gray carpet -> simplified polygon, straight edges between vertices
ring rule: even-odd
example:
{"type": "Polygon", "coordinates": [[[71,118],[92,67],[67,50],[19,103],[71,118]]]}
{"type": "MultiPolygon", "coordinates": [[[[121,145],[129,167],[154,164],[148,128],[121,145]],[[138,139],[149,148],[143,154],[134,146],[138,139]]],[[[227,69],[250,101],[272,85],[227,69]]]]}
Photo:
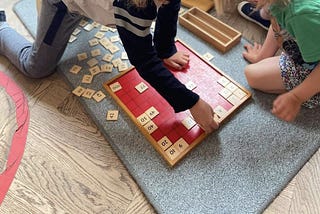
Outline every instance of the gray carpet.
{"type": "MultiPolygon", "coordinates": [[[[294,123],[281,122],[270,113],[270,107],[275,96],[258,92],[250,89],[253,94],[252,99],[245,105],[217,131],[208,137],[174,168],[170,168],[164,160],[157,153],[122,110],[109,96],[100,103],[83,98],[79,99],[128,169],[156,210],[160,213],[172,214],[203,213],[261,213],[288,183],[318,148],[320,144],[320,132],[319,123],[320,113],[318,109],[303,109],[294,123]],[[107,109],[120,109],[120,117],[117,122],[109,123],[104,119],[107,109]]],[[[240,44],[227,53],[222,55],[203,41],[179,26],[177,37],[186,42],[201,55],[209,51],[215,58],[211,62],[249,90],[242,70],[247,63],[241,57],[242,48],[246,40],[241,40],[240,44]]],[[[80,75],[70,74],[69,69],[77,60],[76,54],[91,51],[87,40],[92,38],[96,31],[88,32],[82,31],[77,40],[69,45],[58,68],[59,72],[63,75],[73,89],[80,84],[80,75]]],[[[36,23],[35,0],[22,0],[14,9],[29,30],[34,34],[36,23]]],[[[117,74],[117,70],[109,74],[99,74],[90,87],[97,90],[102,88],[102,83],[117,74]]]]}

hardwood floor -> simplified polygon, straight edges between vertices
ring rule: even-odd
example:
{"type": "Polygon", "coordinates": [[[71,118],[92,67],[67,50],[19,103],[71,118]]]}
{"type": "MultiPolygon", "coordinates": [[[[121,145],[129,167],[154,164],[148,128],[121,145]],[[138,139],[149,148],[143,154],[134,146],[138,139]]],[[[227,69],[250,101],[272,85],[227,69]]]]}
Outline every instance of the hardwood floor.
{"type": "MultiPolygon", "coordinates": [[[[25,152],[19,169],[7,195],[0,209],[0,214],[53,213],[122,213],[126,214],[133,213],[156,213],[126,169],[75,97],[71,95],[69,87],[59,75],[55,74],[45,79],[37,80],[29,79],[20,74],[14,66],[5,58],[0,55],[0,70],[11,76],[24,91],[29,100],[30,116],[29,132],[25,152]]],[[[320,213],[320,152],[318,151],[267,209],[264,213],[320,213]]],[[[242,32],[245,37],[252,41],[263,42],[265,31],[241,18],[233,9],[220,18],[242,32]]],[[[19,0],[0,0],[0,8],[5,8],[9,23],[19,32],[32,41],[32,38],[12,11],[12,6],[19,0]]]]}

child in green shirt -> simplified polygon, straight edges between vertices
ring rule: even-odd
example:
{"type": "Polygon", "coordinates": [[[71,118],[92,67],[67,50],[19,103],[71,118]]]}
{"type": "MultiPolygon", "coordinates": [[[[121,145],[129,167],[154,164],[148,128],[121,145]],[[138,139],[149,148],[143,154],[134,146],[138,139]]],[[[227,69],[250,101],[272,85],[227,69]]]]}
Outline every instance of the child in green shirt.
{"type": "Polygon", "coordinates": [[[320,66],[319,62],[320,58],[320,0],[259,0],[258,6],[268,6],[272,16],[271,23],[266,39],[263,45],[255,44],[253,45],[249,44],[245,45],[244,58],[253,63],[245,67],[245,74],[248,82],[251,87],[258,90],[269,93],[280,94],[273,102],[272,113],[279,118],[286,121],[293,121],[299,112],[302,105],[311,108],[315,107],[320,105],[320,66]],[[283,51],[279,56],[275,56],[279,48],[283,51]]]}

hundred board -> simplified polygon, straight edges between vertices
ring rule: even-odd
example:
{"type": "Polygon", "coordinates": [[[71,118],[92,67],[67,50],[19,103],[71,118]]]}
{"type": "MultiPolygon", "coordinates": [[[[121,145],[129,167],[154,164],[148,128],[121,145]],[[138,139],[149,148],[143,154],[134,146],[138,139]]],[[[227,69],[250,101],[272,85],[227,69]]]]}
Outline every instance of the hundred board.
{"type": "MultiPolygon", "coordinates": [[[[174,166],[178,162],[184,157],[207,136],[200,126],[195,123],[189,111],[175,113],[173,109],[165,99],[140,76],[135,68],[133,68],[121,73],[113,79],[107,81],[102,85],[128,115],[134,123],[162,157],[167,161],[170,166],[174,166]]],[[[176,40],[176,45],[178,50],[189,53],[190,57],[189,65],[183,71],[170,71],[189,89],[200,95],[200,97],[211,105],[215,113],[215,118],[220,124],[227,118],[247,100],[251,97],[251,93],[223,72],[211,64],[180,40],[176,40]]]]}

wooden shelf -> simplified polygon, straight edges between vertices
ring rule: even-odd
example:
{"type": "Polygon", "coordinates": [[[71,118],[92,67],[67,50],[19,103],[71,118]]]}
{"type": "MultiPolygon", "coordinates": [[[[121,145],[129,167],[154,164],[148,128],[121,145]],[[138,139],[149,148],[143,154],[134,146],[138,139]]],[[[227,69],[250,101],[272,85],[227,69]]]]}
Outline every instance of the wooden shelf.
{"type": "Polygon", "coordinates": [[[193,7],[187,11],[179,17],[179,23],[186,28],[204,40],[211,44],[215,47],[220,51],[224,53],[231,49],[235,45],[240,42],[241,37],[241,33],[233,28],[207,13],[199,8],[193,7]]]}

